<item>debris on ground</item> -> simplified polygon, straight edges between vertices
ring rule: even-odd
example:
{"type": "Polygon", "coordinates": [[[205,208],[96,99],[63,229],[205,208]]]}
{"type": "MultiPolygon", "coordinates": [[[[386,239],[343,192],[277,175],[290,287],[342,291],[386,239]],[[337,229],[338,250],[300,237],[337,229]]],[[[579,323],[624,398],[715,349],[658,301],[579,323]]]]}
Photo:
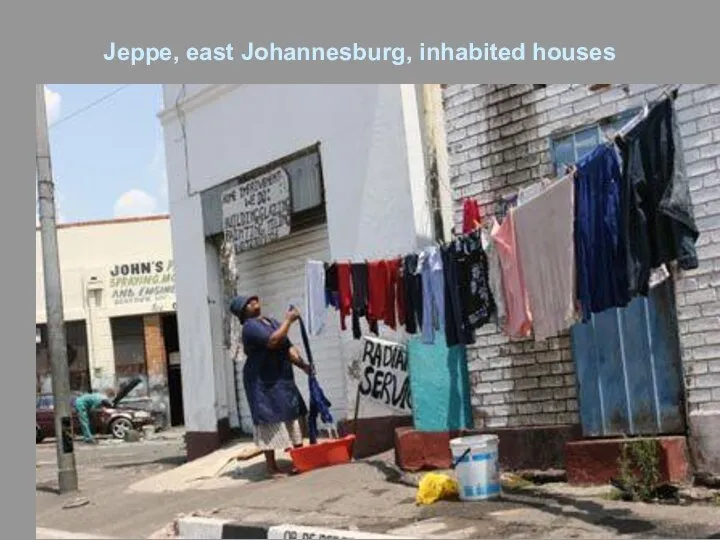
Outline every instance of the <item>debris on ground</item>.
{"type": "Polygon", "coordinates": [[[258,447],[252,446],[240,451],[234,458],[235,460],[240,461],[246,461],[255,457],[263,453],[258,447]]]}
{"type": "Polygon", "coordinates": [[[502,473],[500,478],[501,482],[502,488],[510,490],[527,488],[533,485],[533,483],[519,474],[507,472],[502,473]]]}
{"type": "Polygon", "coordinates": [[[191,517],[211,518],[220,512],[220,508],[215,508],[210,510],[199,510],[191,512],[187,514],[182,513],[176,515],[174,520],[149,536],[148,538],[152,540],[168,540],[180,537],[179,536],[179,521],[184,518],[191,517]]]}
{"type": "Polygon", "coordinates": [[[80,497],[67,502],[67,503],[63,504],[62,509],[72,509],[82,507],[90,504],[90,500],[86,498],[80,497]]]}
{"type": "Polygon", "coordinates": [[[518,471],[517,474],[524,479],[535,484],[559,483],[563,483],[567,482],[567,474],[565,470],[559,469],[549,469],[545,470],[528,470],[518,471]]]}
{"type": "Polygon", "coordinates": [[[129,430],[125,432],[124,441],[130,443],[139,442],[141,438],[141,434],[138,431],[134,430],[129,430]]]}
{"type": "Polygon", "coordinates": [[[679,487],[668,483],[660,484],[647,491],[645,496],[632,486],[620,480],[612,478],[610,483],[614,490],[610,492],[610,497],[627,502],[638,501],[664,503],[678,503],[687,498],[682,497],[679,487]]]}
{"type": "Polygon", "coordinates": [[[228,458],[217,471],[214,476],[219,476],[226,472],[231,465],[235,467],[230,472],[231,477],[236,478],[242,477],[242,470],[237,466],[239,461],[247,461],[262,454],[262,451],[255,446],[250,446],[240,450],[238,453],[228,458]]]}
{"type": "Polygon", "coordinates": [[[154,540],[166,540],[173,539],[179,536],[179,531],[178,522],[179,521],[175,520],[156,532],[149,536],[148,538],[154,540]]]}
{"type": "Polygon", "coordinates": [[[695,479],[696,483],[705,486],[709,488],[720,489],[720,475],[715,475],[708,473],[695,473],[695,479]]]}
{"type": "Polygon", "coordinates": [[[420,481],[416,497],[416,503],[419,505],[427,505],[432,504],[440,500],[446,500],[456,498],[459,493],[459,489],[457,481],[447,474],[433,473],[427,473],[420,481]]]}
{"type": "Polygon", "coordinates": [[[696,486],[685,488],[680,490],[679,495],[682,498],[692,502],[705,502],[712,501],[720,495],[717,491],[703,486],[696,486]]]}

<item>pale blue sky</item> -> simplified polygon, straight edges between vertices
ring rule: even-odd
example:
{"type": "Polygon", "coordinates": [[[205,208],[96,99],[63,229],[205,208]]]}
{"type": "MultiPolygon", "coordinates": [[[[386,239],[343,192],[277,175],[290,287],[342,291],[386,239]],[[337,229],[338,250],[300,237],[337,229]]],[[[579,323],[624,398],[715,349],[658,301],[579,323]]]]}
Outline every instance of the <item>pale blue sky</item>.
{"type": "Polygon", "coordinates": [[[46,91],[53,174],[56,184],[58,216],[60,222],[70,222],[105,219],[167,212],[167,191],[162,133],[157,115],[162,105],[162,85],[75,85],[47,84],[46,91]]]}

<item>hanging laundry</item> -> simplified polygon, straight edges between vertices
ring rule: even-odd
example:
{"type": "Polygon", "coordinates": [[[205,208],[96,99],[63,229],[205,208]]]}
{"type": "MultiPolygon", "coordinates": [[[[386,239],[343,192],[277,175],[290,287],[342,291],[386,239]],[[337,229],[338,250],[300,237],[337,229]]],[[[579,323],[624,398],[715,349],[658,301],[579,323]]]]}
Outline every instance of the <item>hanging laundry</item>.
{"type": "Polygon", "coordinates": [[[588,321],[592,313],[598,313],[610,308],[627,306],[631,298],[628,285],[628,270],[624,228],[620,207],[621,176],[618,155],[613,146],[601,144],[578,163],[575,178],[575,235],[577,296],[581,306],[583,321],[588,321]]]}
{"type": "Polygon", "coordinates": [[[474,341],[474,330],[484,326],[490,319],[495,310],[495,303],[489,286],[488,263],[487,256],[482,247],[481,235],[479,231],[475,231],[461,240],[460,250],[457,258],[460,268],[460,292],[464,301],[467,320],[470,328],[473,332],[473,343],[474,341]]]}
{"type": "Polygon", "coordinates": [[[395,290],[396,297],[395,301],[397,310],[397,319],[398,325],[405,326],[406,320],[406,289],[404,273],[404,259],[400,258],[397,261],[398,266],[397,275],[397,282],[395,290]]]}
{"type": "Polygon", "coordinates": [[[506,312],[503,287],[502,282],[502,271],[495,243],[486,229],[482,229],[482,245],[488,259],[488,274],[490,290],[495,304],[495,313],[494,318],[499,329],[505,328],[506,322],[506,312]]]}
{"type": "Polygon", "coordinates": [[[445,321],[446,339],[449,346],[460,344],[469,345],[475,343],[475,331],[489,321],[495,309],[494,301],[489,287],[488,264],[486,255],[483,249],[480,232],[476,231],[454,241],[442,249],[445,284],[445,321]]]}
{"type": "Polygon", "coordinates": [[[326,306],[332,306],[336,309],[340,308],[338,287],[337,266],[334,262],[330,264],[325,263],[325,277],[326,299],[326,306]]]}
{"type": "Polygon", "coordinates": [[[662,264],[660,267],[653,270],[650,275],[649,282],[649,289],[653,289],[666,281],[671,276],[670,272],[667,267],[667,264],[662,264]]]}
{"type": "Polygon", "coordinates": [[[384,322],[388,327],[394,330],[397,328],[397,303],[399,298],[398,293],[399,272],[401,263],[400,258],[386,261],[387,282],[386,303],[384,322]]]}
{"type": "Polygon", "coordinates": [[[666,98],[653,107],[645,118],[626,135],[616,141],[622,155],[623,167],[622,175],[621,204],[623,223],[622,233],[628,242],[624,245],[628,269],[628,286],[631,294],[648,295],[651,270],[676,260],[683,271],[698,268],[696,245],[699,234],[694,215],[685,165],[682,144],[673,99],[666,98]]]}
{"type": "Polygon", "coordinates": [[[387,266],[385,261],[372,261],[368,263],[368,320],[379,321],[384,321],[387,313],[387,297],[389,288],[387,266]]]}
{"type": "Polygon", "coordinates": [[[460,291],[460,275],[459,266],[453,255],[454,247],[454,241],[451,245],[442,246],[441,252],[443,261],[445,304],[445,325],[446,343],[450,347],[463,343],[468,344],[474,342],[474,332],[468,331],[468,324],[460,291]]]}
{"type": "Polygon", "coordinates": [[[477,229],[480,225],[482,221],[482,215],[478,204],[476,200],[468,197],[463,204],[463,234],[467,234],[477,229]]]}
{"type": "Polygon", "coordinates": [[[422,280],[422,339],[424,344],[434,344],[434,332],[445,326],[445,295],[442,256],[440,250],[435,246],[424,249],[419,258],[418,267],[422,280]]]}
{"type": "Polygon", "coordinates": [[[319,261],[309,261],[306,263],[305,276],[305,319],[307,323],[307,329],[310,334],[316,336],[320,334],[325,324],[327,314],[326,291],[326,275],[324,263],[319,261]]]}
{"type": "Polygon", "coordinates": [[[549,183],[549,181],[543,181],[537,181],[530,185],[523,188],[519,189],[517,201],[518,206],[521,206],[533,198],[542,193],[549,183]]]}
{"type": "Polygon", "coordinates": [[[506,316],[505,331],[510,338],[527,338],[532,332],[532,316],[529,308],[523,275],[523,269],[517,251],[515,231],[515,208],[511,208],[501,226],[495,218],[491,233],[491,237],[495,243],[502,271],[502,278],[506,316]]]}
{"type": "Polygon", "coordinates": [[[337,273],[337,281],[341,327],[344,332],[347,328],[346,323],[346,317],[351,315],[353,303],[352,288],[351,267],[351,263],[336,263],[337,273]]]}
{"type": "Polygon", "coordinates": [[[352,285],[352,322],[353,338],[358,339],[362,338],[362,331],[360,325],[360,318],[365,317],[369,325],[370,331],[378,336],[378,331],[377,320],[368,317],[368,267],[367,263],[351,263],[352,285]]]}
{"type": "Polygon", "coordinates": [[[574,219],[574,190],[573,175],[568,175],[535,195],[517,208],[515,214],[515,227],[518,256],[523,264],[523,273],[530,309],[533,319],[533,331],[536,340],[543,341],[567,329],[575,323],[575,256],[573,223],[574,219]]]}
{"type": "Polygon", "coordinates": [[[422,326],[423,320],[423,300],[422,279],[418,272],[418,266],[419,258],[417,254],[409,254],[404,258],[403,265],[403,275],[405,295],[405,324],[406,332],[410,334],[416,334],[422,326]]]}

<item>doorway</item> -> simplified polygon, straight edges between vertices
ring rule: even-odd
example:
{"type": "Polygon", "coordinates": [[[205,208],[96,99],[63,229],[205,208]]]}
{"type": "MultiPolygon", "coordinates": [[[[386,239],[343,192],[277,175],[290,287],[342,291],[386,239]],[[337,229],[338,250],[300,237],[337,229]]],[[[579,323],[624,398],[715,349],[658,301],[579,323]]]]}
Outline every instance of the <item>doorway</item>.
{"type": "Polygon", "coordinates": [[[180,360],[178,328],[177,323],[177,317],[175,313],[162,316],[163,332],[167,363],[168,390],[170,405],[170,426],[180,426],[184,425],[184,416],[182,386],[182,378],[180,360]]]}

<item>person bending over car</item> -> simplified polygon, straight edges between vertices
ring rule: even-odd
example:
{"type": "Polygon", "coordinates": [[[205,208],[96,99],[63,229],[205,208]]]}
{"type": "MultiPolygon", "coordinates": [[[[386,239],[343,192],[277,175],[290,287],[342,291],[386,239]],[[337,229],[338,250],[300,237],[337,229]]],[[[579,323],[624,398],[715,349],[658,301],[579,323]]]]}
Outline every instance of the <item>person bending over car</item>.
{"type": "Polygon", "coordinates": [[[87,393],[79,396],[75,402],[75,408],[77,412],[84,442],[90,444],[95,444],[96,442],[92,431],[90,419],[92,411],[101,408],[109,408],[113,407],[112,400],[116,395],[114,389],[110,388],[101,393],[87,393]]]}

